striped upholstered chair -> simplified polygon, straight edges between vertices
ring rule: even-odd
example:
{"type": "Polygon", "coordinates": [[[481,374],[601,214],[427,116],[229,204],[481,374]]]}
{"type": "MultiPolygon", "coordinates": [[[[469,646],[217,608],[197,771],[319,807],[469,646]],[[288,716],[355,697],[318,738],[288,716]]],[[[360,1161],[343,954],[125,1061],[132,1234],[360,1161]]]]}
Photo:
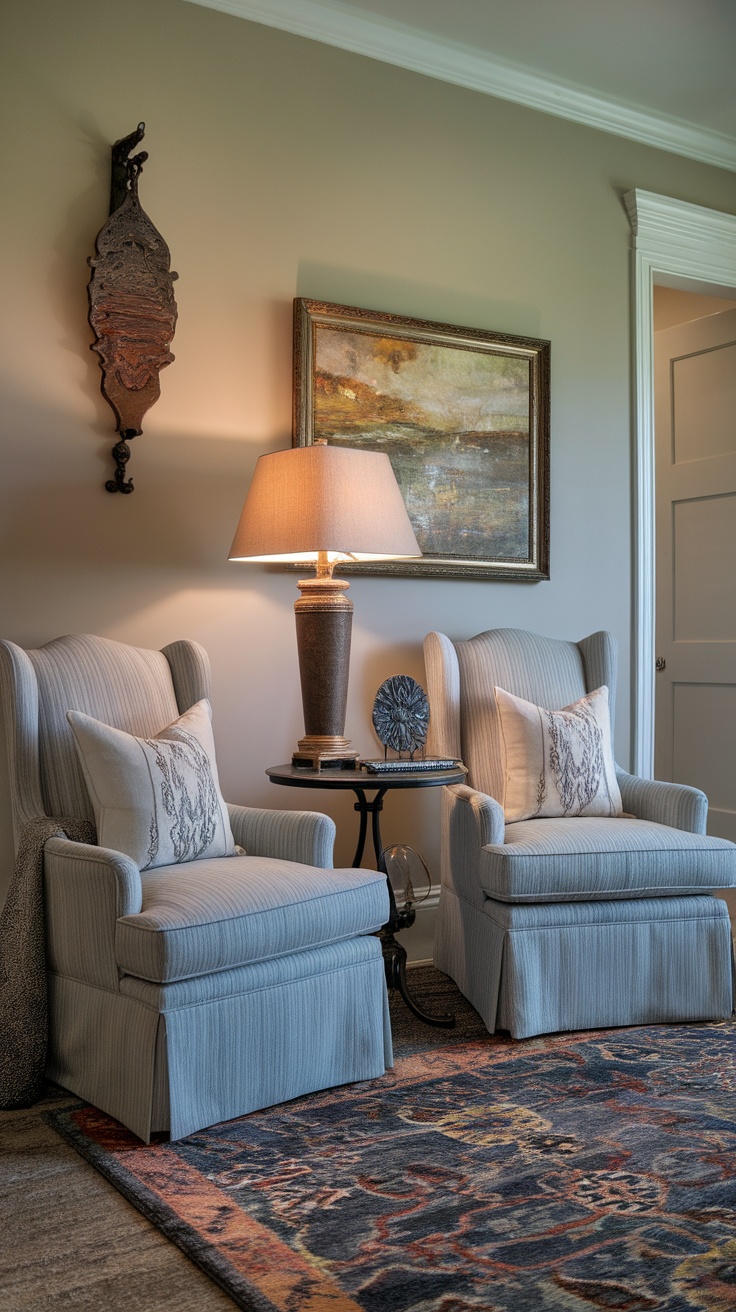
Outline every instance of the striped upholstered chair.
{"type": "MultiPolygon", "coordinates": [[[[49,1012],[48,1077],[115,1117],[146,1142],[153,1131],[168,1131],[174,1140],[205,1126],[315,1090],[382,1074],[392,1058],[381,944],[373,934],[388,918],[386,880],[374,871],[331,869],[334,823],[323,814],[227,807],[233,839],[246,853],[145,868],[120,851],[54,837],[44,843],[44,882],[49,1012]]],[[[0,676],[8,741],[16,845],[33,822],[44,816],[95,819],[67,717],[71,709],[148,741],[209,693],[209,662],[196,642],[176,642],[159,653],[91,636],[72,636],[26,652],[10,642],[0,643],[0,676]]]]}
{"type": "Polygon", "coordinates": [[[438,754],[462,758],[469,770],[467,784],[443,789],[442,886],[435,945],[434,965],[451,976],[480,1013],[489,1030],[506,1029],[516,1038],[547,1032],[622,1025],[724,1018],[732,1012],[732,944],[727,906],[710,891],[736,885],[736,846],[705,834],[708,800],[695,788],[634,778],[611,763],[614,793],[620,790],[619,815],[566,815],[534,819],[535,793],[528,818],[508,821],[508,797],[511,786],[509,750],[518,762],[518,744],[507,707],[513,696],[533,705],[526,716],[540,742],[546,712],[564,709],[605,685],[613,703],[616,673],[615,644],[610,635],[600,632],[573,644],[520,631],[501,628],[456,643],[436,631],[424,640],[431,716],[430,748],[438,754]],[[495,687],[513,695],[511,699],[496,696],[495,687]]]}

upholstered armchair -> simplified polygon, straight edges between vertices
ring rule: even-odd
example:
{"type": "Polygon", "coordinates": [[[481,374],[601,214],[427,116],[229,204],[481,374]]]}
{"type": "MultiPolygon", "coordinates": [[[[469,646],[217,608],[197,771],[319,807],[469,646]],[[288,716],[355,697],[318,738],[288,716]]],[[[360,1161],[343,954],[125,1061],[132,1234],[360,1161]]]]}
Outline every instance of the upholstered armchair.
{"type": "Polygon", "coordinates": [[[481,1015],[489,1031],[505,1029],[518,1038],[543,1032],[727,1017],[732,1011],[732,944],[727,906],[711,892],[736,884],[736,846],[705,835],[707,798],[695,788],[634,778],[611,763],[621,800],[619,813],[508,820],[509,765],[503,702],[496,687],[533,706],[557,712],[605,686],[613,707],[616,677],[616,645],[609,634],[598,632],[575,644],[502,628],[457,643],[440,633],[429,633],[424,647],[431,715],[430,749],[438,754],[462,758],[468,768],[467,784],[444,789],[442,828],[442,884],[435,943],[434,965],[451,976],[481,1015]]]}
{"type": "MultiPolygon", "coordinates": [[[[232,806],[216,822],[232,829],[227,855],[146,865],[121,851],[55,837],[45,842],[43,866],[49,1013],[48,1077],[123,1122],[144,1141],[155,1131],[167,1131],[174,1140],[205,1126],[319,1089],[378,1076],[392,1060],[381,944],[373,934],[389,918],[386,880],[374,871],[332,868],[334,823],[324,815],[232,806]]],[[[152,652],[93,636],[71,636],[27,652],[10,642],[0,643],[0,674],[8,748],[16,845],[30,822],[44,816],[96,819],[67,712],[76,712],[77,727],[104,737],[105,725],[136,753],[158,752],[167,727],[196,705],[208,715],[209,663],[203,648],[185,640],[152,652]]],[[[180,758],[192,735],[176,729],[168,736],[180,758]]],[[[195,833],[201,817],[189,813],[182,821],[195,833]]],[[[111,823],[127,822],[124,802],[111,823]]]]}

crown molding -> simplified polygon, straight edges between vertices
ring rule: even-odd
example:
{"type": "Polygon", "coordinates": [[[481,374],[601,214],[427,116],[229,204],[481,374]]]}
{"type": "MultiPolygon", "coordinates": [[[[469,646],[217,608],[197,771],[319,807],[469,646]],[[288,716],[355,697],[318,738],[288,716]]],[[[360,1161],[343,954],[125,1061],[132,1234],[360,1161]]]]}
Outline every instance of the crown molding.
{"type": "Polygon", "coordinates": [[[696,279],[701,282],[711,282],[719,286],[733,285],[736,268],[736,215],[710,209],[635,188],[623,197],[629,218],[637,254],[649,263],[654,275],[658,272],[696,279]]]}
{"type": "Polygon", "coordinates": [[[594,94],[581,86],[546,76],[460,44],[442,40],[398,22],[347,9],[322,0],[186,0],[193,3],[311,39],[512,102],[725,169],[736,171],[736,138],[688,122],[594,94]]]}

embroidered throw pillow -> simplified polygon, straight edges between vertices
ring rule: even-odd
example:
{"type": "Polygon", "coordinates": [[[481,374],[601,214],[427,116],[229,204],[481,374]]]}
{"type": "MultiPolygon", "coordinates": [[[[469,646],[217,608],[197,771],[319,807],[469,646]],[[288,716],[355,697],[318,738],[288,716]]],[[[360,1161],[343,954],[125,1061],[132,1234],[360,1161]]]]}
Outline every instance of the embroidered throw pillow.
{"type": "Polygon", "coordinates": [[[622,814],[622,802],[616,776],[611,737],[608,689],[603,686],[562,710],[549,711],[496,687],[495,692],[504,746],[506,783],[504,805],[505,818],[508,823],[533,818],[587,816],[616,816],[622,814]]]}
{"type": "Polygon", "coordinates": [[[98,844],[130,855],[141,870],[203,858],[233,855],[236,851],[226,807],[219,786],[209,700],[202,699],[153,738],[138,738],[80,712],[67,712],[96,821],[98,844]]]}

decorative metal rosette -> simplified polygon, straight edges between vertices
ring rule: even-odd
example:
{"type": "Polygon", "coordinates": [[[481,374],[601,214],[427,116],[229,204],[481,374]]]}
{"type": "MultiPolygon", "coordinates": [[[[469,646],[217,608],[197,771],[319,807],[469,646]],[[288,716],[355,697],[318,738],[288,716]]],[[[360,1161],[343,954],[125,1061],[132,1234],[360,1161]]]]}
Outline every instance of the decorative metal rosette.
{"type": "Polygon", "coordinates": [[[386,680],[379,688],[375,698],[372,714],[373,725],[379,739],[385,746],[398,752],[407,751],[413,752],[425,743],[429,725],[429,704],[423,689],[414,679],[406,675],[396,675],[386,680]]]}

